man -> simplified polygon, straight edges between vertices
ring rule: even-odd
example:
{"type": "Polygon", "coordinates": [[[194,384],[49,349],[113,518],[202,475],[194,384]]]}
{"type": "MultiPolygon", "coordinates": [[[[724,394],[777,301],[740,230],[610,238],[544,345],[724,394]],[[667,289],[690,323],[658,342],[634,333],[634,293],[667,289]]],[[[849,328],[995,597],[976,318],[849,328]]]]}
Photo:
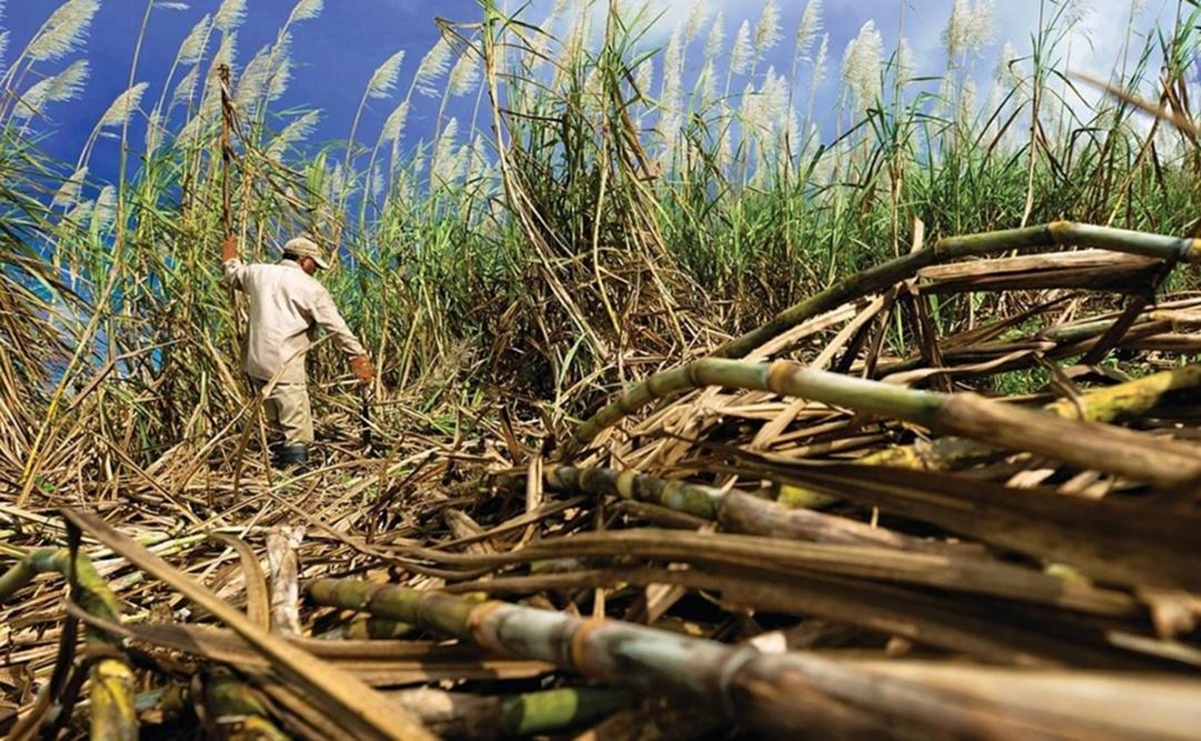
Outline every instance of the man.
{"type": "Polygon", "coordinates": [[[275,434],[284,437],[277,457],[280,467],[294,467],[299,472],[307,471],[308,447],[314,439],[311,411],[306,385],[305,358],[310,345],[310,332],[318,326],[331,334],[337,344],[349,357],[352,372],[365,385],[373,379],[375,370],[367,352],[340,315],[329,293],[313,276],[318,269],[329,268],[321,247],[305,237],[294,238],[284,245],[282,259],[278,264],[245,264],[239,259],[237,238],[229,237],[221,245],[224,280],[230,286],[241,290],[249,296],[249,332],[244,367],[259,392],[268,389],[265,404],[267,418],[275,434]]]}

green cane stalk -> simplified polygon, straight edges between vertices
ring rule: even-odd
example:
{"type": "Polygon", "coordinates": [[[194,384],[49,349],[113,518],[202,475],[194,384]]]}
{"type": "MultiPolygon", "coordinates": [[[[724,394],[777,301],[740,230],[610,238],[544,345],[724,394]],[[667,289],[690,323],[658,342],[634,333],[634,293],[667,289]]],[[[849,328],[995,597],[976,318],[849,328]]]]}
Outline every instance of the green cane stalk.
{"type": "Polygon", "coordinates": [[[763,391],[809,399],[860,413],[913,422],[941,434],[957,435],[1002,449],[1027,451],[1084,468],[1115,474],[1163,488],[1178,488],[1201,476],[1201,455],[1190,446],[1087,420],[1075,420],[992,401],[973,393],[949,394],[905,388],[813,369],[792,361],[749,363],[708,357],[655,376],[625,392],[584,424],[561,450],[561,460],[568,461],[602,431],[655,399],[666,399],[692,389],[711,386],[763,391]]]}
{"type": "MultiPolygon", "coordinates": [[[[87,645],[104,651],[106,655],[92,663],[90,669],[92,711],[91,718],[91,738],[136,740],[138,733],[134,675],[118,640],[100,631],[89,627],[86,632],[87,645]]],[[[75,599],[85,612],[107,622],[120,623],[119,604],[116,597],[86,556],[80,553],[72,564],[70,550],[63,548],[43,548],[29,552],[0,577],[0,603],[8,601],[39,574],[55,572],[65,576],[74,573],[78,589],[75,599]]]]}
{"type": "Polygon", "coordinates": [[[739,358],[803,322],[862,296],[873,293],[916,275],[918,271],[929,266],[967,257],[975,257],[1010,251],[1035,252],[1071,245],[1104,249],[1173,261],[1201,262],[1201,240],[1175,237],[1066,221],[1058,221],[1043,225],[971,235],[946,237],[925,248],[894,259],[842,279],[829,288],[781,312],[769,322],[717,348],[714,357],[739,358]]]}
{"type": "Polygon", "coordinates": [[[482,603],[441,593],[347,580],[321,579],[307,585],[308,596],[320,605],[359,610],[439,631],[498,653],[546,661],[584,676],[654,694],[671,693],[720,709],[727,719],[774,737],[794,737],[799,733],[895,735],[897,721],[918,722],[925,734],[932,728],[959,734],[997,735],[1029,730],[1031,724],[1087,723],[1096,732],[1144,733],[1191,728],[1189,704],[1182,699],[1201,690],[1201,681],[1170,675],[1056,671],[1057,682],[1046,682],[1047,671],[965,667],[891,661],[887,663],[840,660],[803,652],[763,653],[749,645],[731,645],[616,620],[587,620],[564,613],[494,601],[482,603]],[[1129,713],[1096,701],[1093,692],[1156,705],[1155,713],[1129,713]]]}

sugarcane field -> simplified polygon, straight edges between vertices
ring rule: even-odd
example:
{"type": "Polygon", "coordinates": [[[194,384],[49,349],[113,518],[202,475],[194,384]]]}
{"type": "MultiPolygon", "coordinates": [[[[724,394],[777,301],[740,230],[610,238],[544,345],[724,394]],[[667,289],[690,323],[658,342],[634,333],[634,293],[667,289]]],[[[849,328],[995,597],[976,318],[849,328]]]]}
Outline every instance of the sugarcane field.
{"type": "Polygon", "coordinates": [[[0,0],[0,732],[8,739],[1051,739],[1199,739],[1201,730],[1201,0],[943,0],[865,3],[812,0],[357,0],[0,0]]]}

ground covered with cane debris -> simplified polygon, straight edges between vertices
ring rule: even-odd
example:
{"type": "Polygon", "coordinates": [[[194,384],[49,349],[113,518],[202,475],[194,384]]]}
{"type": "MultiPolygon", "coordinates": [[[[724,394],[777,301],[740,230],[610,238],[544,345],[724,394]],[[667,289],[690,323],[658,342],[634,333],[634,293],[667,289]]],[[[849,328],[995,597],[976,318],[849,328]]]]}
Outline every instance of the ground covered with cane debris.
{"type": "MultiPolygon", "coordinates": [[[[1153,306],[1136,296],[1098,311],[1099,296],[1059,287],[1080,281],[1132,287],[1163,265],[1151,255],[1201,260],[1201,244],[1191,240],[1060,224],[945,242],[834,286],[763,328],[624,390],[570,435],[554,441],[537,425],[507,421],[447,439],[378,439],[387,452],[331,441],[326,465],[300,477],[268,472],[251,456],[232,474],[168,459],[109,483],[120,498],[84,488],[59,494],[60,513],[5,506],[13,530],[5,548],[21,561],[4,576],[10,725],[91,723],[94,734],[127,734],[132,722],[151,735],[204,727],[210,733],[311,737],[551,736],[713,738],[744,733],[1186,736],[1197,726],[1201,668],[1197,486],[1201,465],[1195,442],[1201,367],[1180,362],[1196,344],[1201,298],[1166,295],[1153,306]],[[1007,305],[978,327],[942,337],[928,318],[932,302],[975,287],[976,278],[1010,284],[1007,305]],[[1047,383],[1020,396],[998,393],[1000,372],[1021,367],[1045,369],[1047,383]],[[874,336],[897,321],[918,339],[908,357],[885,352],[874,336]],[[1005,252],[1019,242],[1039,255],[931,265],[960,251],[1005,252]],[[1055,362],[1088,355],[1126,357],[1122,363],[1055,362]],[[1092,243],[1122,252],[1057,250],[1092,243]]],[[[331,429],[355,427],[349,418],[328,420],[331,429]]]]}
{"type": "MultiPolygon", "coordinates": [[[[705,58],[724,59],[722,18],[693,18],[655,50],[641,49],[656,16],[616,3],[602,14],[507,15],[489,1],[476,18],[437,21],[440,36],[400,97],[400,53],[366,82],[359,113],[381,99],[396,105],[375,142],[305,143],[315,111],[272,109],[291,74],[291,34],[322,13],[322,3],[299,0],[274,42],[239,64],[234,36],[246,4],[224,0],[213,16],[197,17],[155,104],[137,84],[98,123],[78,163],[60,163],[41,153],[56,111],[86,77],[83,48],[96,0],[68,0],[8,64],[0,94],[0,731],[12,738],[1193,738],[1201,727],[1201,169],[1191,109],[1198,27],[1194,2],[1177,19],[1126,41],[1143,56],[1089,104],[1062,104],[1086,81],[1059,66],[1066,31],[1078,21],[1056,2],[1032,39],[1033,51],[1007,49],[987,111],[952,111],[965,99],[980,43],[964,26],[986,3],[956,3],[945,33],[947,91],[924,91],[913,69],[884,59],[879,31],[867,24],[843,55],[839,121],[857,122],[825,139],[813,105],[771,67],[752,62],[780,42],[778,8],[765,2],[755,34],[744,24],[721,97],[705,59],[686,96],[677,72],[705,58]],[[338,263],[321,277],[380,368],[362,395],[328,341],[307,358],[318,439],[304,474],[271,468],[261,402],[238,367],[247,321],[244,301],[220,284],[218,244],[236,233],[250,260],[276,260],[281,239],[303,231],[337,251],[338,263]],[[409,110],[438,102],[436,135],[401,145],[409,110]],[[129,170],[110,181],[89,170],[92,147],[116,147],[129,170]],[[466,138],[448,111],[469,91],[475,119],[466,138]]],[[[820,2],[805,10],[792,73],[825,74],[820,2]]]]}

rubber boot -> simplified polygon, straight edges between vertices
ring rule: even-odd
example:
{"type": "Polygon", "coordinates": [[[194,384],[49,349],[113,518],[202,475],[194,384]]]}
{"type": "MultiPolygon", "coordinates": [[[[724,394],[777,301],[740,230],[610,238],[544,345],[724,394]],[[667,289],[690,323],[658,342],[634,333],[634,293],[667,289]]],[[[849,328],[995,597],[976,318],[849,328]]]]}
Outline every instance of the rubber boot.
{"type": "Polygon", "coordinates": [[[280,468],[289,469],[295,475],[301,475],[308,472],[308,457],[306,444],[281,445],[278,461],[280,468]]]}

